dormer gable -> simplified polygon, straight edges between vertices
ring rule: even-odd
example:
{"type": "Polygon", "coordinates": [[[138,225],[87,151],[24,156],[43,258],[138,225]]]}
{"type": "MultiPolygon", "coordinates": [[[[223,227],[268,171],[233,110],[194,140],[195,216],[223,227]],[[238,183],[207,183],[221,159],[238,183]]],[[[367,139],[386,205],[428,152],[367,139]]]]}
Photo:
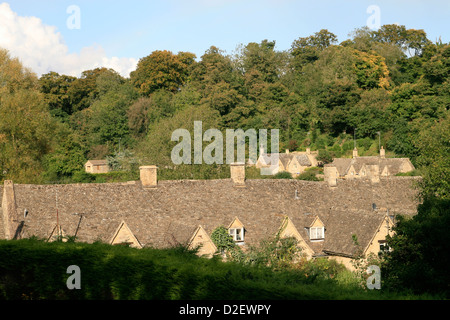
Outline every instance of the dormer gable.
{"type": "Polygon", "coordinates": [[[197,254],[200,256],[204,256],[211,257],[218,251],[216,246],[204,228],[201,225],[196,228],[188,243],[188,249],[196,249],[198,250],[197,254]]]}
{"type": "Polygon", "coordinates": [[[280,238],[295,238],[297,241],[298,246],[302,249],[302,254],[306,255],[307,257],[311,257],[314,255],[314,251],[310,248],[303,238],[291,219],[287,216],[286,215],[281,224],[277,234],[280,238]]]}
{"type": "Polygon", "coordinates": [[[131,247],[138,248],[142,248],[142,246],[138,240],[125,222],[126,221],[122,221],[114,233],[110,241],[111,246],[112,245],[128,245],[131,247]]]}
{"type": "Polygon", "coordinates": [[[349,170],[348,168],[347,174],[350,176],[354,176],[358,175],[358,173],[353,166],[354,165],[350,165],[349,170]]]}

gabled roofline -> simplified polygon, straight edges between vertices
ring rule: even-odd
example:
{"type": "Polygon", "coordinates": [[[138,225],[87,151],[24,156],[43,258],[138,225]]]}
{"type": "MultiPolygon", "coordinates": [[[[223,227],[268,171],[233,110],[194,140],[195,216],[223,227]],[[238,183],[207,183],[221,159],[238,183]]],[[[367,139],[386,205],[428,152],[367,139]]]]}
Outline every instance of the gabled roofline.
{"type": "Polygon", "coordinates": [[[245,225],[241,222],[237,216],[236,215],[233,221],[232,219],[232,222],[228,225],[227,229],[230,229],[233,224],[237,221],[240,225],[242,225],[243,228],[245,228],[245,225]]]}
{"type": "Polygon", "coordinates": [[[320,219],[318,215],[316,215],[314,219],[310,225],[309,228],[310,228],[314,225],[317,220],[319,220],[321,224],[325,227],[325,225],[321,219],[320,219]]]}
{"type": "Polygon", "coordinates": [[[217,248],[216,246],[209,235],[204,228],[200,225],[195,229],[195,230],[193,234],[189,240],[186,247],[188,247],[189,248],[193,242],[195,238],[200,231],[201,230],[203,230],[204,234],[208,237],[207,238],[206,240],[210,241],[214,248],[214,251],[217,252],[217,248]]]}
{"type": "Polygon", "coordinates": [[[289,222],[291,223],[294,228],[295,231],[300,238],[306,246],[308,250],[309,250],[314,254],[316,254],[316,252],[309,246],[307,242],[302,236],[297,228],[291,219],[287,216],[285,216],[282,221],[280,226],[276,234],[276,235],[280,235],[287,226],[289,222]]]}
{"type": "Polygon", "coordinates": [[[388,219],[390,219],[388,215],[386,214],[376,229],[376,230],[373,234],[369,241],[368,241],[366,246],[363,251],[363,255],[366,255],[368,248],[369,250],[370,245],[373,241],[376,235],[381,229],[382,226],[384,222],[388,219]]]}
{"type": "Polygon", "coordinates": [[[123,227],[124,227],[128,230],[130,235],[131,235],[133,241],[134,240],[140,248],[144,247],[142,245],[131,230],[128,226],[124,220],[122,220],[118,227],[115,231],[109,242],[111,244],[113,244],[114,239],[115,239],[122,228],[123,227]]]}

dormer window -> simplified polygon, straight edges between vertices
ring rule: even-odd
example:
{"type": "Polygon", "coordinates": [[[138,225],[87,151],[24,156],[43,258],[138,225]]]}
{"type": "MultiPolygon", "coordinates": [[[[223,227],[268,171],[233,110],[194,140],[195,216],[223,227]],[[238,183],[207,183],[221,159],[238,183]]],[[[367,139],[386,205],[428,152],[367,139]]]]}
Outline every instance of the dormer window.
{"type": "Polygon", "coordinates": [[[229,228],[229,234],[234,238],[232,239],[236,242],[243,242],[244,240],[244,228],[231,228],[230,230],[229,228]]]}
{"type": "Polygon", "coordinates": [[[324,227],[314,227],[310,228],[310,240],[323,240],[324,238],[324,227]]]}
{"type": "Polygon", "coordinates": [[[320,219],[319,217],[316,217],[313,222],[309,227],[308,230],[309,236],[311,241],[323,241],[325,237],[325,229],[324,225],[320,219]]]}
{"type": "Polygon", "coordinates": [[[240,220],[236,217],[230,225],[229,224],[228,230],[234,241],[238,244],[244,244],[245,230],[244,226],[240,220]]]}

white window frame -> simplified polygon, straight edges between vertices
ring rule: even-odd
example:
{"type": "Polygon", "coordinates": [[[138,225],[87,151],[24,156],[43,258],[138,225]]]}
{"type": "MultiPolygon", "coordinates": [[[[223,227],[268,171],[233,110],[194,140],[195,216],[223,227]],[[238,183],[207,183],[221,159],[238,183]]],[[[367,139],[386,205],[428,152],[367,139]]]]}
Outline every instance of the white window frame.
{"type": "Polygon", "coordinates": [[[244,242],[244,229],[243,227],[241,228],[231,228],[229,229],[229,233],[232,237],[235,242],[244,242]]]}
{"type": "Polygon", "coordinates": [[[324,232],[325,232],[324,227],[311,227],[309,230],[309,234],[311,242],[312,241],[317,241],[324,240],[325,237],[324,232]]]}

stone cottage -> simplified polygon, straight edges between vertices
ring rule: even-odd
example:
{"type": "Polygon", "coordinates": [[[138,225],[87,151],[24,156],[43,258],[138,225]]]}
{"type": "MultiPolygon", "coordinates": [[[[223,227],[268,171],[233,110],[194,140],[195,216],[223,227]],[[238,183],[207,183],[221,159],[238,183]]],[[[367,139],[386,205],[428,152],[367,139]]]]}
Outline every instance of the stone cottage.
{"type": "Polygon", "coordinates": [[[85,172],[89,173],[94,174],[108,173],[110,170],[107,160],[89,160],[85,163],[84,168],[85,166],[85,172]]]}
{"type": "Polygon", "coordinates": [[[0,239],[18,239],[34,236],[50,240],[59,235],[76,236],[78,242],[102,241],[113,245],[124,244],[139,248],[146,247],[165,248],[178,244],[193,247],[200,246],[199,254],[209,256],[216,252],[216,248],[210,237],[213,230],[220,226],[226,227],[236,243],[242,246],[257,245],[262,241],[279,233],[285,237],[291,236],[296,237],[305,254],[309,259],[323,256],[339,260],[349,266],[349,261],[358,251],[378,253],[398,214],[415,215],[417,206],[416,191],[412,187],[413,177],[381,177],[377,183],[365,179],[338,180],[335,187],[330,187],[326,181],[302,181],[294,179],[264,179],[246,180],[244,164],[231,165],[231,178],[218,180],[199,180],[157,181],[157,166],[141,167],[141,180],[126,183],[53,185],[22,185],[7,181],[1,186],[0,239]],[[359,247],[353,242],[354,235],[358,238],[359,247]]]}
{"type": "Polygon", "coordinates": [[[258,168],[267,168],[271,166],[272,162],[275,157],[278,157],[278,166],[273,166],[271,173],[273,175],[279,172],[289,172],[294,178],[304,172],[307,168],[311,167],[315,167],[318,165],[318,161],[316,160],[317,152],[312,152],[308,147],[305,152],[291,152],[287,149],[285,153],[273,153],[269,154],[265,153],[263,149],[260,149],[260,154],[257,161],[255,165],[258,168]]]}
{"type": "Polygon", "coordinates": [[[382,177],[388,177],[397,175],[399,173],[405,173],[413,171],[415,167],[408,158],[385,158],[385,149],[381,146],[380,155],[378,156],[360,157],[356,148],[353,151],[353,158],[337,158],[333,160],[333,162],[324,166],[324,170],[325,180],[334,185],[336,179],[344,179],[348,180],[353,179],[369,179],[377,182],[382,177]]]}

